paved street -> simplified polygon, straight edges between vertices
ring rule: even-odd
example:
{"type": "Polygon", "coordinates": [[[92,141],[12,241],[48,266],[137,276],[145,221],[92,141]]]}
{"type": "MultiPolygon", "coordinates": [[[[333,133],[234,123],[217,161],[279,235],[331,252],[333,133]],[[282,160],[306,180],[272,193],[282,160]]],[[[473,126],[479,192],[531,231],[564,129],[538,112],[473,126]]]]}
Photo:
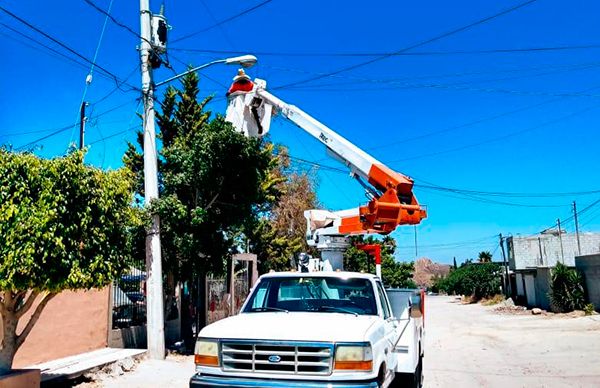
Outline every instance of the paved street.
{"type": "MultiPolygon", "coordinates": [[[[427,298],[426,317],[427,341],[425,351],[425,387],[570,387],[600,387],[600,316],[575,318],[560,316],[542,316],[498,314],[493,308],[479,305],[462,305],[455,298],[438,296],[427,298]]],[[[185,387],[193,373],[193,357],[171,356],[165,361],[145,360],[133,371],[117,377],[107,377],[81,386],[83,387],[185,387]]]]}
{"type": "Polygon", "coordinates": [[[575,318],[551,316],[515,315],[500,314],[492,311],[493,307],[484,307],[480,305],[461,305],[453,297],[428,297],[426,322],[427,336],[425,363],[425,387],[600,387],[600,316],[575,318]]]}

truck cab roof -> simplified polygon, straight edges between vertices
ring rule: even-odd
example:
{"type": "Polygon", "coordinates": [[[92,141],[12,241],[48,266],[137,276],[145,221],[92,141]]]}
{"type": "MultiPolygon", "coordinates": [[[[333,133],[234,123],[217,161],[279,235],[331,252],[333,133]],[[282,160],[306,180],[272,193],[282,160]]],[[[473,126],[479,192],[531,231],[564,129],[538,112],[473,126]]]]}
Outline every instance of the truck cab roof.
{"type": "Polygon", "coordinates": [[[375,274],[358,272],[344,271],[328,271],[308,272],[288,271],[283,272],[271,272],[261,275],[260,278],[277,277],[321,277],[344,278],[355,278],[375,280],[381,280],[375,274]]]}

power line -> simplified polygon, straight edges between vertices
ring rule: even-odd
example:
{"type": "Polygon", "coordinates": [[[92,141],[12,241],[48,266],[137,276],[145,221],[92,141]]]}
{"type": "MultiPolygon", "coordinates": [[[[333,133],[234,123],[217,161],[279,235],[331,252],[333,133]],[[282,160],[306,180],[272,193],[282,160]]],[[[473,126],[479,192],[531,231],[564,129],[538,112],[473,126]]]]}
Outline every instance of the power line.
{"type": "Polygon", "coordinates": [[[487,22],[494,19],[522,8],[537,1],[538,0],[528,0],[517,5],[487,17],[480,19],[476,21],[425,40],[406,47],[391,53],[385,54],[369,60],[352,65],[321,75],[313,77],[307,79],[286,84],[275,88],[276,89],[288,88],[299,84],[303,84],[327,77],[360,68],[388,58],[393,56],[413,49],[442,39],[469,29],[473,27],[487,22]]]}
{"type": "Polygon", "coordinates": [[[195,32],[185,35],[182,37],[175,39],[170,42],[174,43],[188,39],[222,25],[238,18],[249,13],[266,5],[273,0],[266,0],[254,6],[242,11],[239,13],[222,20],[210,26],[204,28],[195,32]]]}
{"type": "MultiPolygon", "coordinates": [[[[31,41],[43,47],[57,55],[58,55],[77,65],[82,68],[87,69],[86,65],[63,53],[25,34],[4,23],[0,22],[0,26],[1,25],[10,30],[31,41]]],[[[39,51],[42,52],[42,50],[37,47],[35,47],[11,37],[16,41],[27,46],[39,51]]],[[[5,35],[9,37],[9,35],[5,35]]]]}
{"type": "MultiPolygon", "coordinates": [[[[387,79],[376,79],[352,76],[337,76],[336,78],[351,80],[349,82],[343,83],[339,82],[313,85],[309,85],[308,88],[314,88],[348,86],[355,87],[359,83],[371,83],[379,85],[388,85],[411,86],[413,85],[401,81],[412,80],[416,80],[432,78],[438,78],[461,77],[473,75],[525,72],[546,69],[555,69],[549,71],[533,74],[483,80],[465,81],[458,83],[451,84],[449,85],[463,84],[471,82],[477,83],[492,82],[516,79],[526,77],[542,76],[559,72],[575,70],[587,69],[599,66],[600,62],[594,61],[594,62],[560,65],[554,64],[512,69],[467,71],[442,74],[407,76],[399,78],[387,79]]],[[[305,74],[314,74],[318,75],[323,73],[318,73],[276,66],[270,67],[277,70],[297,72],[305,74]]],[[[306,87],[299,85],[290,89],[297,90],[306,90],[306,87]]]]}
{"type": "MultiPolygon", "coordinates": [[[[22,150],[34,145],[39,142],[47,139],[70,129],[73,127],[73,124],[67,126],[59,128],[49,134],[36,139],[25,144],[15,148],[16,151],[22,150]]],[[[107,114],[116,110],[131,103],[131,100],[124,103],[104,111],[94,117],[97,118],[107,114]]],[[[79,126],[79,122],[74,124],[79,126]]]]}
{"type": "MultiPolygon", "coordinates": [[[[521,53],[544,52],[595,49],[600,49],[600,44],[591,44],[587,45],[578,45],[556,46],[517,48],[504,48],[492,49],[470,50],[442,51],[416,52],[358,52],[336,53],[300,52],[284,52],[262,51],[248,50],[257,56],[300,57],[361,57],[396,56],[426,56],[449,55],[489,54],[498,53],[521,53]]],[[[221,54],[232,54],[236,55],[246,54],[247,52],[232,50],[200,49],[190,48],[176,48],[169,48],[171,50],[194,53],[221,54]]]]}
{"type": "Polygon", "coordinates": [[[109,6],[108,10],[105,10],[96,5],[95,3],[90,0],[82,0],[94,9],[105,16],[109,19],[116,25],[120,27],[133,35],[137,38],[143,40],[147,42],[153,47],[153,43],[144,38],[128,26],[121,22],[115,18],[110,14],[112,4],[112,0],[109,6]]]}
{"type": "MultiPolygon", "coordinates": [[[[85,98],[90,85],[92,81],[93,73],[96,62],[106,29],[108,21],[114,0],[111,0],[108,9],[108,13],[105,13],[106,16],[102,27],[100,35],[90,67],[88,74],[86,77],[84,90],[83,91],[81,100],[79,106],[84,109],[85,98]]],[[[75,128],[73,127],[69,141],[69,144],[72,140],[75,128]]],[[[79,111],[76,117],[79,117],[80,113],[79,111]]],[[[81,139],[81,144],[83,144],[83,139],[81,139]]]]}
{"type": "Polygon", "coordinates": [[[441,151],[433,152],[396,160],[387,163],[396,163],[406,161],[419,159],[432,156],[436,156],[449,153],[460,151],[465,149],[472,148],[502,140],[512,137],[557,123],[598,108],[600,106],[596,104],[585,108],[536,125],[500,136],[492,138],[482,141],[461,146],[441,151]]]}
{"type": "Polygon", "coordinates": [[[139,126],[134,126],[118,132],[117,132],[107,136],[103,137],[100,139],[88,143],[88,145],[91,145],[96,144],[100,142],[103,142],[109,139],[129,132],[135,129],[139,129],[141,127],[139,126]]]}
{"type": "MultiPolygon", "coordinates": [[[[92,61],[59,40],[50,35],[34,25],[1,6],[0,5],[0,10],[17,20],[21,23],[62,47],[87,63],[91,65],[94,62],[92,61]]],[[[96,64],[95,66],[107,74],[112,77],[117,84],[122,80],[113,73],[100,65],[96,64]]],[[[124,83],[134,89],[139,90],[140,89],[132,85],[124,83]]]]}

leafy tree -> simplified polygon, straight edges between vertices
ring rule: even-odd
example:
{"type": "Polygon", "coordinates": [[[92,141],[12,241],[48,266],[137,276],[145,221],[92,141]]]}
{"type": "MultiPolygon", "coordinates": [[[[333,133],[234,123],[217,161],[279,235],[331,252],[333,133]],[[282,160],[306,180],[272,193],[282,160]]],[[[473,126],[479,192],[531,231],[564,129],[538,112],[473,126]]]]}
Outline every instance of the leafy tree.
{"type": "Polygon", "coordinates": [[[277,178],[277,187],[282,195],[274,202],[270,211],[266,212],[249,228],[252,251],[257,252],[261,271],[276,270],[285,270],[290,269],[290,259],[299,252],[315,253],[306,245],[306,221],[304,217],[304,210],[318,208],[318,204],[313,177],[306,173],[298,173],[289,170],[289,159],[286,148],[278,147],[278,158],[279,164],[273,173],[277,178]]]}
{"type": "MultiPolygon", "coordinates": [[[[183,78],[181,91],[170,86],[165,92],[162,103],[162,112],[157,115],[159,130],[158,137],[162,143],[159,155],[160,198],[152,204],[152,210],[161,216],[162,255],[166,272],[174,274],[176,280],[188,280],[209,273],[223,273],[225,260],[241,245],[245,245],[244,227],[252,223],[261,213],[268,211],[279,195],[276,185],[278,181],[271,173],[277,164],[272,145],[267,144],[260,139],[248,138],[238,132],[221,116],[211,117],[211,111],[204,110],[211,97],[198,101],[198,76],[192,73],[183,78]]],[[[143,197],[143,173],[142,156],[137,147],[130,143],[123,160],[138,176],[138,196],[143,197]]],[[[141,135],[138,144],[142,148],[141,135]]]]}
{"type": "Polygon", "coordinates": [[[552,271],[551,278],[551,287],[550,296],[553,308],[558,312],[568,312],[583,309],[585,305],[585,296],[583,284],[583,279],[580,273],[575,268],[570,268],[559,262],[552,271]]]}
{"type": "Polygon", "coordinates": [[[499,292],[501,283],[500,278],[501,272],[501,268],[497,265],[493,263],[466,263],[456,269],[452,269],[447,277],[442,277],[434,279],[434,288],[445,293],[472,296],[476,299],[493,296],[499,292]]]}
{"type": "Polygon", "coordinates": [[[111,282],[126,267],[130,245],[128,230],[136,219],[135,210],[131,206],[133,199],[131,174],[125,169],[107,172],[84,165],[82,152],[74,152],[66,156],[48,160],[39,158],[29,153],[14,153],[0,148],[0,313],[2,317],[3,338],[0,347],[0,375],[11,370],[14,355],[30,333],[48,302],[61,291],[103,287],[111,282]],[[37,299],[38,303],[20,333],[16,333],[19,322],[32,307],[37,299]]]}
{"type": "Polygon", "coordinates": [[[453,267],[454,269],[458,268],[457,266],[456,257],[454,257],[453,260],[453,267]]]}
{"type": "Polygon", "coordinates": [[[412,278],[414,270],[414,262],[397,262],[394,257],[396,246],[395,240],[390,236],[385,236],[382,240],[378,240],[371,236],[366,237],[362,236],[351,237],[353,245],[348,248],[344,254],[344,268],[349,271],[364,272],[374,272],[375,266],[374,259],[364,252],[353,246],[356,244],[377,244],[381,245],[381,266],[383,282],[387,287],[398,288],[416,288],[416,285],[412,278]]]}
{"type": "Polygon", "coordinates": [[[488,263],[492,261],[492,254],[488,251],[483,251],[479,253],[478,258],[480,263],[488,263]]]}

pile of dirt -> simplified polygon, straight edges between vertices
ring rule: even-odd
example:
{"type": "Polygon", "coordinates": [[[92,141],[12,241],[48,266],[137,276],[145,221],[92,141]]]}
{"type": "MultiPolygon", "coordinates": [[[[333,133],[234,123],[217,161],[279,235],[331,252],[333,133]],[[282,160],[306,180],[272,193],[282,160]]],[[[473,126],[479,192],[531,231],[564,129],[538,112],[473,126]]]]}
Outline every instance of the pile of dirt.
{"type": "Polygon", "coordinates": [[[449,272],[451,267],[450,265],[434,263],[431,259],[427,258],[421,258],[415,261],[414,265],[415,271],[414,269],[413,279],[418,286],[423,287],[431,287],[434,277],[441,277],[446,276],[449,272]]]}

